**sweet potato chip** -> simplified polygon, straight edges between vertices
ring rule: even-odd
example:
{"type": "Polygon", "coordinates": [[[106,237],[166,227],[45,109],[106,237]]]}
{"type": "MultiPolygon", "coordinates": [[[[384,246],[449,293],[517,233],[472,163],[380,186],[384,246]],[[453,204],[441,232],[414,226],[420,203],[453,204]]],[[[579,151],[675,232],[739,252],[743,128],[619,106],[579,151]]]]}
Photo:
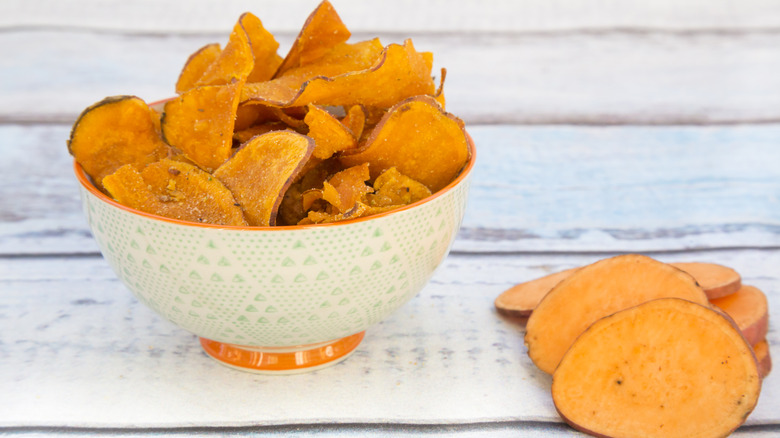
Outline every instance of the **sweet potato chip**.
{"type": "Polygon", "coordinates": [[[295,177],[311,154],[314,148],[313,139],[290,131],[275,131],[252,138],[228,161],[217,169],[214,174],[223,184],[231,190],[241,206],[250,225],[257,226],[272,226],[276,224],[276,218],[279,206],[285,193],[292,183],[295,177]]]}
{"type": "Polygon", "coordinates": [[[103,178],[125,164],[131,164],[138,169],[168,155],[169,148],[159,136],[156,120],[158,116],[142,99],[134,96],[113,96],[91,105],[81,113],[73,127],[67,145],[70,153],[92,179],[98,187],[102,187],[103,178]]]}
{"type": "Polygon", "coordinates": [[[342,124],[349,129],[356,141],[361,140],[366,123],[366,113],[362,105],[351,105],[346,113],[345,117],[341,119],[342,124]]]}
{"type": "Polygon", "coordinates": [[[222,51],[220,45],[216,43],[212,43],[202,47],[191,55],[186,62],[178,78],[175,89],[177,94],[183,93],[190,89],[195,87],[198,81],[209,67],[218,59],[222,51]]]}
{"type": "Polygon", "coordinates": [[[240,144],[243,144],[255,136],[264,134],[269,132],[287,129],[287,125],[279,122],[266,122],[261,124],[257,124],[239,131],[235,131],[232,138],[240,144]]]}
{"type": "Polygon", "coordinates": [[[418,96],[404,101],[392,108],[374,129],[364,145],[358,149],[344,153],[339,160],[347,167],[366,162],[370,163],[372,179],[378,177],[380,173],[391,167],[396,167],[398,171],[425,185],[434,193],[448,184],[456,177],[468,160],[470,155],[467,137],[461,120],[443,110],[432,96],[418,96]]]}
{"type": "Polygon", "coordinates": [[[369,205],[375,207],[401,206],[410,204],[427,197],[431,195],[431,191],[423,184],[408,177],[400,173],[394,166],[385,171],[375,179],[373,186],[375,193],[366,195],[367,200],[369,205]]]}
{"type": "Polygon", "coordinates": [[[217,168],[231,156],[232,139],[241,83],[235,82],[228,85],[201,86],[190,90],[178,97],[166,102],[161,124],[163,137],[170,145],[179,149],[190,159],[205,170],[210,171],[217,168]]]}
{"type": "MultiPolygon", "coordinates": [[[[241,102],[258,103],[274,106],[286,107],[291,106],[304,106],[310,103],[320,103],[297,98],[309,84],[313,80],[326,80],[353,72],[367,70],[382,56],[383,48],[378,39],[373,39],[352,44],[342,43],[332,49],[315,62],[288,70],[281,76],[269,81],[257,83],[248,83],[243,90],[241,102]]],[[[332,104],[327,101],[322,104],[332,104]]]]}
{"type": "Polygon", "coordinates": [[[364,183],[370,178],[369,167],[367,163],[363,164],[351,167],[339,172],[323,183],[322,195],[322,199],[328,202],[340,213],[345,213],[353,208],[362,199],[364,195],[373,191],[373,189],[364,183]]]}
{"type": "Polygon", "coordinates": [[[200,78],[195,83],[196,86],[212,85],[224,85],[233,83],[236,81],[245,82],[247,78],[254,68],[254,57],[247,33],[239,20],[234,27],[227,44],[215,61],[211,63],[200,78]]]}
{"type": "Polygon", "coordinates": [[[141,172],[131,165],[122,166],[114,173],[104,178],[105,187],[110,195],[122,204],[141,211],[175,219],[209,224],[247,226],[242,212],[230,191],[215,178],[195,166],[181,162],[164,159],[146,166],[141,172]]]}
{"type": "Polygon", "coordinates": [[[246,79],[246,82],[260,82],[270,80],[282,62],[282,59],[277,52],[279,44],[271,33],[265,29],[260,19],[251,13],[247,12],[240,17],[239,23],[246,33],[254,59],[253,68],[246,79]]]}
{"type": "Polygon", "coordinates": [[[289,70],[304,65],[309,64],[318,59],[335,46],[348,40],[351,34],[342,21],[329,1],[325,0],[310,14],[287,55],[274,76],[279,77],[289,70]]]}
{"type": "Polygon", "coordinates": [[[303,121],[309,127],[308,134],[315,142],[315,148],[313,156],[322,160],[329,158],[337,152],[349,149],[356,147],[356,140],[351,131],[342,123],[325,110],[315,105],[308,105],[308,111],[303,121]]]}
{"type": "Polygon", "coordinates": [[[309,211],[307,217],[301,220],[298,224],[300,225],[315,224],[330,223],[343,221],[365,217],[385,212],[393,209],[397,207],[372,207],[360,202],[358,202],[353,208],[343,213],[331,213],[319,211],[309,211]]]}

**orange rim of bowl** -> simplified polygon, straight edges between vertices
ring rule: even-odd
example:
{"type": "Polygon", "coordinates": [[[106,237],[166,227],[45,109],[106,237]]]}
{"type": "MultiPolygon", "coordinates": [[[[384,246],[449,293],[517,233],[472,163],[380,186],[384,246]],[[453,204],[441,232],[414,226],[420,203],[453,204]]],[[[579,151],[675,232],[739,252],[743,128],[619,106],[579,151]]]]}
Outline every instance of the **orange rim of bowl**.
{"type": "Polygon", "coordinates": [[[277,226],[242,226],[199,223],[170,218],[140,211],[121,204],[113,199],[97,188],[86,174],[80,164],[74,160],[73,164],[76,177],[83,188],[102,201],[112,206],[130,213],[145,217],[152,220],[193,227],[238,230],[276,230],[280,231],[298,229],[331,227],[362,222],[387,216],[411,209],[415,207],[432,201],[450,191],[464,180],[469,175],[473,168],[476,160],[476,152],[473,140],[469,133],[465,132],[469,149],[469,159],[456,178],[443,188],[430,196],[414,203],[403,206],[396,209],[367,216],[333,223],[277,226]]]}

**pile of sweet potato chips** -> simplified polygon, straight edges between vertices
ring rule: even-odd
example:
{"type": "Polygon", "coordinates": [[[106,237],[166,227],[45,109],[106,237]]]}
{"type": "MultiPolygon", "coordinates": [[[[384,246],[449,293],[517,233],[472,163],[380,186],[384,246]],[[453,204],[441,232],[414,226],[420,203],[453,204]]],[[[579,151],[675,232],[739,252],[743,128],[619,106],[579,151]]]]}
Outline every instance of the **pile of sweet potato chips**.
{"type": "Polygon", "coordinates": [[[240,17],[223,49],[219,44],[208,44],[190,55],[176,83],[177,96],[154,108],[136,96],[111,96],[85,109],[74,125],[67,148],[98,187],[119,202],[137,210],[181,220],[224,225],[261,226],[327,223],[372,215],[418,201],[445,187],[458,176],[470,157],[468,138],[461,120],[444,111],[444,69],[438,89],[432,76],[432,53],[416,51],[411,41],[383,46],[378,39],[349,43],[350,33],[327,0],[313,10],[285,58],[276,53],[280,45],[257,17],[247,12],[240,17]]]}

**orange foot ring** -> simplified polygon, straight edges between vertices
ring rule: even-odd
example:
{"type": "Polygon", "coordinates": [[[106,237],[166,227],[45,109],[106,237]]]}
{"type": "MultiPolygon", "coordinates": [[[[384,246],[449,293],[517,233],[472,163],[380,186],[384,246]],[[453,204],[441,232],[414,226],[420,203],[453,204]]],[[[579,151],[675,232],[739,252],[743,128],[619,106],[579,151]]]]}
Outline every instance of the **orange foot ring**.
{"type": "Polygon", "coordinates": [[[335,364],[349,356],[361,342],[366,332],[361,332],[332,342],[284,348],[272,348],[236,345],[200,338],[201,345],[207,354],[224,365],[244,371],[268,374],[289,374],[309,372],[335,364]]]}

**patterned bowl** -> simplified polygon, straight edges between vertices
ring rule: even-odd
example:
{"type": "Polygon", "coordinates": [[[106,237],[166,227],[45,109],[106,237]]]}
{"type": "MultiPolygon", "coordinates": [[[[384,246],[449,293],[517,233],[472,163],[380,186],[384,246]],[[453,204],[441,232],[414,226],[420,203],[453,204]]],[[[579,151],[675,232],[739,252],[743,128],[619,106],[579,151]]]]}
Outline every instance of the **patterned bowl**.
{"type": "Polygon", "coordinates": [[[198,336],[205,351],[221,363],[238,369],[263,373],[290,373],[310,371],[333,364],[347,357],[361,341],[367,328],[380,321],[414,296],[423,288],[446,256],[462,221],[475,154],[473,141],[469,138],[471,159],[455,181],[426,199],[391,212],[340,223],[289,227],[236,227],[191,223],[143,213],[117,203],[95,187],[78,164],[74,164],[86,218],[101,252],[121,280],[141,302],[169,321],[198,336]]]}

